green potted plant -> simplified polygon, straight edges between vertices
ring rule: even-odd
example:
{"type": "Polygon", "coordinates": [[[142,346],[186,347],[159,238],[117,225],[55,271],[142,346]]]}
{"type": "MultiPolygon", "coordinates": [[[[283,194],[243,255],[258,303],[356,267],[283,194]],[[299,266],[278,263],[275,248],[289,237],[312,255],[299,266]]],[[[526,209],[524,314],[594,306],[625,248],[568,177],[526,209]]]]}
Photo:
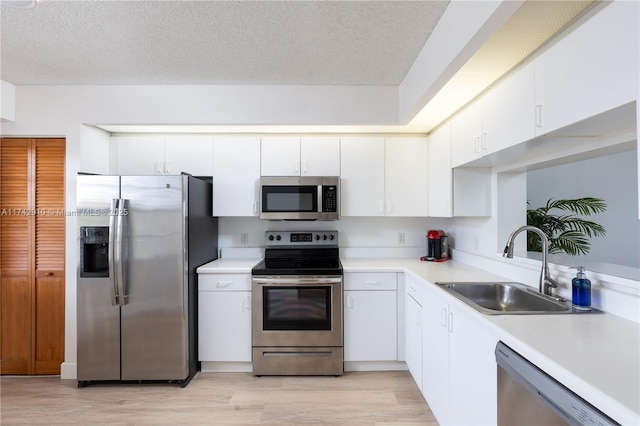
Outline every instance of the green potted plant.
{"type": "MultiPolygon", "coordinates": [[[[585,220],[578,216],[589,216],[606,210],[606,203],[600,198],[585,197],[576,199],[562,199],[556,200],[552,198],[548,200],[545,206],[527,210],[527,224],[535,226],[542,230],[549,240],[549,253],[557,253],[564,252],[572,256],[589,253],[590,247],[590,237],[605,236],[606,231],[603,226],[591,221],[585,220]],[[553,209],[571,213],[550,214],[553,209]]],[[[527,250],[541,252],[542,248],[540,237],[535,233],[527,232],[527,250]]]]}

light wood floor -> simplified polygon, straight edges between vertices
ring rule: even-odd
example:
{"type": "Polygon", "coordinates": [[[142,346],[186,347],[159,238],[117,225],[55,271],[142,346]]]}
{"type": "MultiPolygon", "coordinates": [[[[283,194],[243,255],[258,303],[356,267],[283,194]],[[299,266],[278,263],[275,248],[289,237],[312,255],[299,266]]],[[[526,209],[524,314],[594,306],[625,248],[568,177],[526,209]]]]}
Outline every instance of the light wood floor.
{"type": "Polygon", "coordinates": [[[186,388],[170,385],[92,385],[79,389],[76,381],[62,380],[58,377],[4,376],[0,378],[0,425],[32,424],[162,424],[166,425],[181,424],[224,425],[228,424],[315,425],[438,425],[417,387],[406,370],[385,372],[347,372],[341,377],[255,377],[248,373],[199,373],[186,388]]]}

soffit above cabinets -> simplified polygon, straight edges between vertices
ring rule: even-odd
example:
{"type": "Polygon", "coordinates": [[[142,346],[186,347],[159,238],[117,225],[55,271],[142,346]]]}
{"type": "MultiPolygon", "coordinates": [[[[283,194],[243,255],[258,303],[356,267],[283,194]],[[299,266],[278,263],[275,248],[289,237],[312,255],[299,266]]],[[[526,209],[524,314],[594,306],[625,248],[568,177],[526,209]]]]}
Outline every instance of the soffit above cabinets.
{"type": "MultiPolygon", "coordinates": [[[[175,85],[179,84],[324,86],[399,87],[448,6],[450,1],[310,1],[255,1],[54,1],[46,0],[29,9],[0,8],[1,79],[16,85],[175,85]]],[[[430,131],[542,46],[593,5],[606,2],[563,0],[559,1],[527,0],[514,13],[430,100],[426,99],[424,109],[408,122],[386,123],[388,125],[297,127],[275,125],[277,132],[328,132],[349,133],[394,132],[425,133],[430,131]]],[[[114,132],[272,132],[271,126],[202,126],[194,127],[156,126],[152,129],[113,124],[99,127],[114,132]]]]}

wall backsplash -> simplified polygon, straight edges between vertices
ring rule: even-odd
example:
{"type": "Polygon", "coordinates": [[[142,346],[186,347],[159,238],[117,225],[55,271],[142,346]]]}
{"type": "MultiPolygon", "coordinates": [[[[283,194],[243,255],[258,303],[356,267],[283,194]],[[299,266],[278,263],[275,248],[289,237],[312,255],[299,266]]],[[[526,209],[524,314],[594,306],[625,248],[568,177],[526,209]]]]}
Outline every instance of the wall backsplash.
{"type": "Polygon", "coordinates": [[[430,229],[443,229],[446,233],[453,219],[445,218],[384,217],[344,217],[337,221],[267,221],[252,217],[241,218],[235,217],[220,217],[219,222],[219,238],[218,243],[220,248],[239,247],[264,247],[264,232],[268,230],[338,230],[340,234],[339,239],[341,248],[369,248],[373,247],[408,248],[415,248],[426,255],[426,232],[430,229]],[[404,244],[400,243],[400,233],[404,233],[404,244]],[[243,246],[243,239],[242,234],[247,234],[246,239],[247,244],[243,246]]]}

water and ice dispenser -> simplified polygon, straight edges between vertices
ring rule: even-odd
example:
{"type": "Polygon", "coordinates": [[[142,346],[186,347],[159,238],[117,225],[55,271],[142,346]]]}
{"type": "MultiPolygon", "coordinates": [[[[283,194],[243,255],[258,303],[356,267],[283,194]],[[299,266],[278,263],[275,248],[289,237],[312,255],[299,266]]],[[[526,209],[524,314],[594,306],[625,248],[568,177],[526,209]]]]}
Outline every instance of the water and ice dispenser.
{"type": "Polygon", "coordinates": [[[80,277],[94,278],[109,277],[109,227],[105,226],[82,226],[80,229],[80,277]]]}

